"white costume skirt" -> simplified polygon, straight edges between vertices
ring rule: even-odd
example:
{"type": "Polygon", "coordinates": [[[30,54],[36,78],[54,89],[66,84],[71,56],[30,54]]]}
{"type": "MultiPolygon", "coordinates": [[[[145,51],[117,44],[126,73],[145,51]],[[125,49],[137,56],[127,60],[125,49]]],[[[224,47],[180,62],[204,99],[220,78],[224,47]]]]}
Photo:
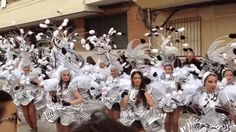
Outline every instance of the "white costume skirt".
{"type": "Polygon", "coordinates": [[[20,89],[15,91],[14,101],[16,105],[21,106],[19,105],[24,105],[24,106],[29,104],[32,101],[34,101],[34,103],[36,106],[36,108],[37,110],[42,108],[46,106],[44,101],[41,100],[44,100],[44,92],[38,88],[34,87],[30,88],[28,88],[20,89]],[[40,104],[37,104],[38,103],[40,104]]]}
{"type": "Polygon", "coordinates": [[[156,132],[162,129],[164,117],[164,114],[155,108],[150,108],[149,110],[143,111],[143,112],[142,116],[138,116],[140,115],[136,113],[129,110],[122,111],[121,114],[120,122],[125,125],[128,126],[132,125],[132,123],[136,120],[140,120],[146,131],[154,132],[154,131],[156,132]]]}
{"type": "Polygon", "coordinates": [[[90,119],[90,117],[91,113],[87,113],[85,112],[81,109],[81,105],[71,106],[66,107],[62,107],[60,104],[56,103],[49,103],[51,104],[47,104],[47,108],[43,114],[46,120],[52,123],[53,123],[59,120],[62,125],[67,126],[73,123],[80,124],[90,119]]]}
{"type": "Polygon", "coordinates": [[[226,116],[222,114],[222,115],[218,117],[214,117],[212,116],[211,118],[207,117],[212,121],[205,121],[209,119],[206,119],[201,117],[195,116],[188,120],[186,124],[180,129],[181,131],[182,132],[227,132],[231,131],[231,127],[232,127],[230,120],[226,116]]]}

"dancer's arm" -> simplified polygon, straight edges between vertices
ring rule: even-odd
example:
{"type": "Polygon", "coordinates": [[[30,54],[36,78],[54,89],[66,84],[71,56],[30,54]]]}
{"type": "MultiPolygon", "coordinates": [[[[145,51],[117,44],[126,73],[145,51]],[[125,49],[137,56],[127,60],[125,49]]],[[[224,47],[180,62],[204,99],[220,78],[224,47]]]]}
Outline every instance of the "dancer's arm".
{"type": "Polygon", "coordinates": [[[145,95],[147,102],[150,107],[155,107],[156,106],[155,102],[150,94],[146,91],[145,91],[144,95],[145,95]]]}
{"type": "Polygon", "coordinates": [[[75,100],[70,101],[70,104],[73,105],[81,103],[83,100],[83,98],[80,93],[78,89],[77,91],[74,92],[74,94],[76,98],[75,100]]]}

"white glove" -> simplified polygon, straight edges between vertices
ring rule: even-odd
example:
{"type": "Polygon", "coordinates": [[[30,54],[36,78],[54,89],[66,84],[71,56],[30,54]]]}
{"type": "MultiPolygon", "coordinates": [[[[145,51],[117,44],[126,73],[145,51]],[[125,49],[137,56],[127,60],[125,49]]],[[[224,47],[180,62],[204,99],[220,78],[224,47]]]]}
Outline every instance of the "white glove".
{"type": "Polygon", "coordinates": [[[194,71],[198,74],[200,74],[201,71],[193,64],[190,64],[190,67],[194,69],[194,71]]]}

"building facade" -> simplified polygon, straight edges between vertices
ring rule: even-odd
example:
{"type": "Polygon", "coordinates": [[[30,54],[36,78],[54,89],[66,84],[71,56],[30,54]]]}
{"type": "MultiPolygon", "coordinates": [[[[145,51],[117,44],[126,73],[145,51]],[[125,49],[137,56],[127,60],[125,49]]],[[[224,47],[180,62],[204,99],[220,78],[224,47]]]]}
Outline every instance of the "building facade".
{"type": "MultiPolygon", "coordinates": [[[[147,8],[152,9],[152,26],[161,25],[177,27],[178,28],[182,26],[186,29],[184,33],[186,37],[185,41],[189,44],[189,46],[193,48],[198,56],[202,56],[207,54],[208,47],[214,40],[220,37],[236,32],[236,22],[235,24],[236,16],[236,1],[230,0],[198,0],[200,1],[192,0],[180,0],[176,1],[170,0],[150,0],[148,3],[144,0],[136,0],[136,3],[144,9],[147,8]]],[[[153,44],[158,45],[156,38],[152,39],[153,44]]],[[[183,51],[178,55],[184,55],[183,51]]],[[[178,45],[181,50],[182,45],[178,45]]]]}
{"type": "MultiPolygon", "coordinates": [[[[80,33],[86,32],[92,29],[95,30],[97,35],[101,35],[108,32],[108,31],[112,26],[118,31],[122,31],[125,35],[116,40],[117,44],[118,50],[125,49],[127,45],[131,40],[136,39],[145,38],[144,35],[148,30],[143,21],[145,19],[142,13],[141,7],[137,6],[133,1],[121,0],[16,0],[12,1],[12,0],[7,2],[6,6],[0,9],[0,32],[5,33],[11,30],[16,28],[16,26],[24,28],[32,28],[38,27],[38,24],[46,19],[49,19],[56,23],[61,21],[65,18],[69,18],[71,24],[75,30],[78,29],[80,33]]],[[[89,53],[84,51],[78,44],[77,48],[80,52],[86,56],[94,54],[91,52],[89,53]]]]}
{"type": "MultiPolygon", "coordinates": [[[[5,33],[17,27],[30,28],[37,27],[39,23],[47,19],[58,22],[65,18],[69,18],[73,27],[81,32],[86,32],[92,29],[96,30],[97,35],[101,35],[105,33],[112,27],[126,34],[126,35],[117,40],[118,49],[125,49],[130,40],[144,38],[148,41],[144,34],[148,32],[148,28],[157,26],[162,26],[166,27],[171,26],[178,28],[184,26],[186,30],[183,34],[186,38],[183,43],[188,43],[195,51],[196,55],[200,56],[205,55],[210,44],[217,38],[235,32],[236,28],[236,0],[180,0],[176,1],[170,0],[94,0],[5,0],[1,0],[0,17],[0,33],[5,33]]],[[[158,47],[159,45],[157,38],[152,38],[151,41],[154,47],[158,47]]],[[[78,45],[77,47],[80,52],[84,54],[94,54],[92,53],[87,53],[78,45]]],[[[181,44],[176,44],[179,49],[183,48],[181,44]]],[[[183,56],[184,52],[180,50],[179,56],[183,56]]]]}

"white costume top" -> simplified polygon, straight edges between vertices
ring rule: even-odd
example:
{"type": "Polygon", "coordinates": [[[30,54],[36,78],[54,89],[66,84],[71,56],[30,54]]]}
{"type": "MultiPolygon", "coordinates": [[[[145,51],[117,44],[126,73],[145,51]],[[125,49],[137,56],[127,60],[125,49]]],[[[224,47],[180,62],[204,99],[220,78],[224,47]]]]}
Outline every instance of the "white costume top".
{"type": "Polygon", "coordinates": [[[229,100],[228,96],[225,92],[224,90],[217,90],[214,92],[210,93],[201,87],[197,91],[193,96],[192,100],[192,104],[197,104],[199,109],[202,110],[202,115],[194,118],[183,127],[182,130],[187,131],[199,131],[203,132],[214,131],[218,131],[223,132],[230,131],[230,126],[231,124],[229,119],[225,114],[216,112],[216,107],[222,107],[226,109],[230,112],[230,115],[234,115],[233,111],[230,109],[228,109],[230,104],[229,105],[229,100]]]}

